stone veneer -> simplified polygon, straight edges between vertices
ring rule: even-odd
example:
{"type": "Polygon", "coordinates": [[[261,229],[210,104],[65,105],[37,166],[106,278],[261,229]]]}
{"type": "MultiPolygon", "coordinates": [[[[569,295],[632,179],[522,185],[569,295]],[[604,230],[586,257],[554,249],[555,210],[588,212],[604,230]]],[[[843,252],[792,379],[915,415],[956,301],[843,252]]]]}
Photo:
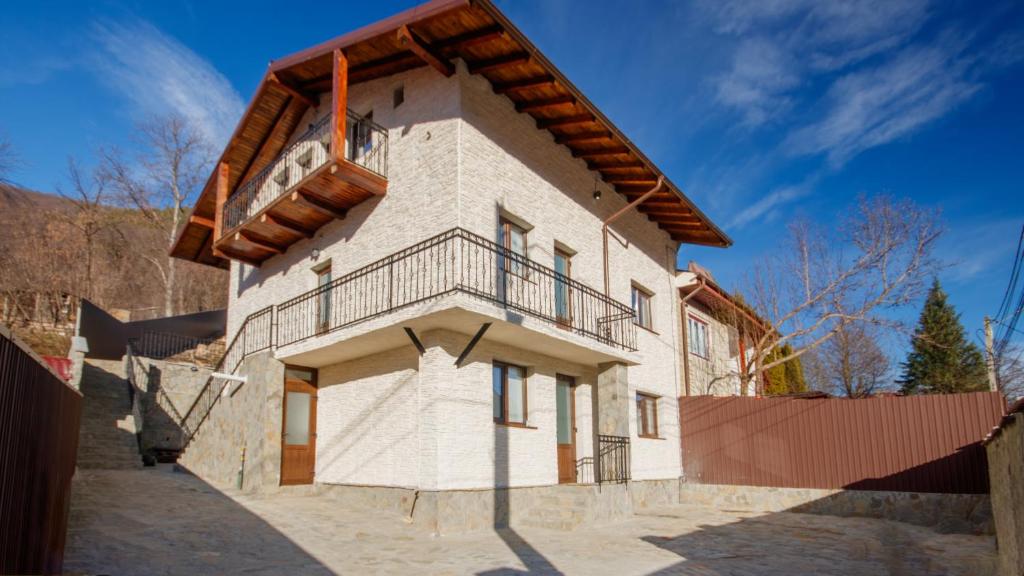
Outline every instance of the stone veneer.
{"type": "Polygon", "coordinates": [[[135,365],[126,369],[133,369],[135,386],[141,395],[142,430],[141,435],[141,449],[144,454],[151,449],[161,449],[180,450],[184,439],[180,424],[182,419],[192,405],[212,371],[210,368],[180,363],[169,362],[142,357],[134,357],[135,365]]]}
{"type": "Polygon", "coordinates": [[[680,486],[680,502],[726,509],[739,509],[768,512],[791,512],[852,517],[865,517],[891,520],[929,527],[941,533],[993,534],[992,511],[988,494],[944,494],[832,489],[813,489],[699,484],[682,482],[680,486]]]}
{"type": "Polygon", "coordinates": [[[280,473],[284,364],[274,359],[270,351],[253,354],[245,359],[236,374],[248,377],[247,382],[240,385],[234,382],[230,384],[233,394],[220,398],[199,430],[179,459],[179,463],[191,472],[217,485],[234,486],[241,463],[242,450],[245,449],[244,490],[273,491],[279,487],[280,473]]]}

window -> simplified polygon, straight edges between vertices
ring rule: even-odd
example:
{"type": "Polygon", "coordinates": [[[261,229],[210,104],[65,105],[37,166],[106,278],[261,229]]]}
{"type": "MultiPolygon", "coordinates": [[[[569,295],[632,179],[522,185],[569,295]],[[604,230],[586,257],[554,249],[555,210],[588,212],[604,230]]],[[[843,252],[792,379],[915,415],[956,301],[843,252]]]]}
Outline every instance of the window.
{"type": "Polygon", "coordinates": [[[648,292],[634,285],[632,288],[632,297],[631,299],[635,323],[647,329],[652,329],[651,302],[651,294],[648,292]]]}
{"type": "Polygon", "coordinates": [[[317,327],[319,332],[324,332],[328,330],[330,326],[331,314],[331,290],[329,286],[331,282],[331,265],[329,261],[317,269],[313,269],[317,276],[317,327]]]}
{"type": "Polygon", "coordinates": [[[395,88],[393,94],[393,108],[399,107],[404,101],[404,86],[400,86],[395,88]]]}
{"type": "Polygon", "coordinates": [[[708,325],[705,321],[700,320],[693,316],[689,316],[688,321],[688,347],[690,353],[705,359],[709,357],[708,325]]]}
{"type": "Polygon", "coordinates": [[[492,369],[493,417],[496,423],[511,425],[525,426],[527,415],[527,394],[526,371],[523,367],[495,362],[492,369]]]}
{"type": "Polygon", "coordinates": [[[571,324],[571,293],[568,279],[571,278],[571,258],[570,254],[563,250],[556,247],[554,254],[554,269],[557,274],[555,278],[555,306],[556,318],[559,323],[564,325],[571,324]]]}
{"type": "Polygon", "coordinates": [[[527,243],[527,230],[521,226],[506,219],[501,219],[500,244],[509,252],[522,258],[510,258],[508,265],[504,268],[509,272],[517,275],[524,276],[526,272],[526,268],[523,262],[527,257],[528,248],[527,243]]]}
{"type": "Polygon", "coordinates": [[[368,155],[373,150],[373,131],[372,126],[373,116],[373,112],[371,111],[360,119],[352,121],[351,116],[347,125],[349,132],[348,138],[350,149],[350,160],[358,162],[368,155]]]}
{"type": "Polygon", "coordinates": [[[657,402],[658,398],[652,395],[641,393],[637,393],[636,397],[637,409],[637,422],[638,436],[646,438],[658,438],[657,402]]]}

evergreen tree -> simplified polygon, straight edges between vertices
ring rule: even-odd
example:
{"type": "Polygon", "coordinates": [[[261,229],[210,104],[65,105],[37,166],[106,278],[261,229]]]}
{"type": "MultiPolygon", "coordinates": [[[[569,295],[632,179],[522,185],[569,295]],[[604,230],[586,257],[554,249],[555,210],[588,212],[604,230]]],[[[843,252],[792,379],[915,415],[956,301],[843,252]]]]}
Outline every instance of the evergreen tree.
{"type": "Polygon", "coordinates": [[[912,339],[912,347],[904,363],[902,376],[898,381],[902,386],[902,392],[909,394],[922,393],[949,393],[988,390],[986,368],[982,353],[976,345],[967,340],[959,315],[948,302],[946,293],[941,288],[939,281],[935,279],[929,292],[912,339]]]}
{"type": "MultiPolygon", "coordinates": [[[[807,388],[800,357],[797,357],[767,370],[765,376],[764,395],[779,395],[806,392],[807,388]]],[[[770,350],[766,356],[766,362],[771,362],[776,359],[783,358],[794,353],[792,348],[789,344],[785,344],[780,347],[770,350]]]]}

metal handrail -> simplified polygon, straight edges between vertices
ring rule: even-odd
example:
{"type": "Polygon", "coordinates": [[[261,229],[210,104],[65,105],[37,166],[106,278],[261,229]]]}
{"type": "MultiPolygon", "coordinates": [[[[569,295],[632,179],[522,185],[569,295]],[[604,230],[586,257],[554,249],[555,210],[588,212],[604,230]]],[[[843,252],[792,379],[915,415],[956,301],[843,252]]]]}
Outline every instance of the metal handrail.
{"type": "MultiPolygon", "coordinates": [[[[306,178],[321,168],[329,164],[334,156],[331,149],[331,123],[332,115],[328,114],[313,123],[265,167],[243,183],[222,207],[223,230],[227,233],[254,216],[277,199],[293,190],[306,178]]],[[[386,178],[387,174],[388,136],[387,130],[378,124],[349,110],[346,114],[346,136],[344,158],[349,161],[386,178]]]]}
{"type": "Polygon", "coordinates": [[[277,346],[287,345],[349,326],[430,299],[454,292],[461,292],[496,303],[506,308],[551,322],[568,331],[628,350],[636,350],[633,310],[586,285],[464,229],[454,228],[382,259],[277,305],[277,346]]]}

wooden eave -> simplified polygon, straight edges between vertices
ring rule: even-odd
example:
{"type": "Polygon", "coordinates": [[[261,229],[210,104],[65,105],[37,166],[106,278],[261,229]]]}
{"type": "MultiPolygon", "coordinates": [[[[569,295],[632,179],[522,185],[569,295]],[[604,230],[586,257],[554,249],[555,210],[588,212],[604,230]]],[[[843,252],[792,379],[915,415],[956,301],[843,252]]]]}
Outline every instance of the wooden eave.
{"type": "MultiPolygon", "coordinates": [[[[527,39],[489,0],[435,0],[271,63],[219,161],[231,165],[231,192],[280,153],[315,95],[331,90],[332,52],[340,48],[348,58],[349,86],[425,66],[444,67],[444,60],[464,59],[470,72],[486,77],[496,92],[510,98],[518,110],[533,117],[539,128],[549,131],[556,142],[565,146],[627,199],[653,186],[663,173],[527,39]],[[417,42],[411,51],[408,37],[399,32],[403,28],[412,32],[417,42]]],[[[665,190],[638,206],[638,210],[679,242],[725,247],[732,241],[666,177],[665,190]],[[689,225],[676,226],[683,216],[689,225]]],[[[211,174],[194,207],[171,252],[173,256],[226,268],[227,261],[213,254],[209,237],[212,231],[197,222],[214,219],[216,178],[211,174]]]]}

